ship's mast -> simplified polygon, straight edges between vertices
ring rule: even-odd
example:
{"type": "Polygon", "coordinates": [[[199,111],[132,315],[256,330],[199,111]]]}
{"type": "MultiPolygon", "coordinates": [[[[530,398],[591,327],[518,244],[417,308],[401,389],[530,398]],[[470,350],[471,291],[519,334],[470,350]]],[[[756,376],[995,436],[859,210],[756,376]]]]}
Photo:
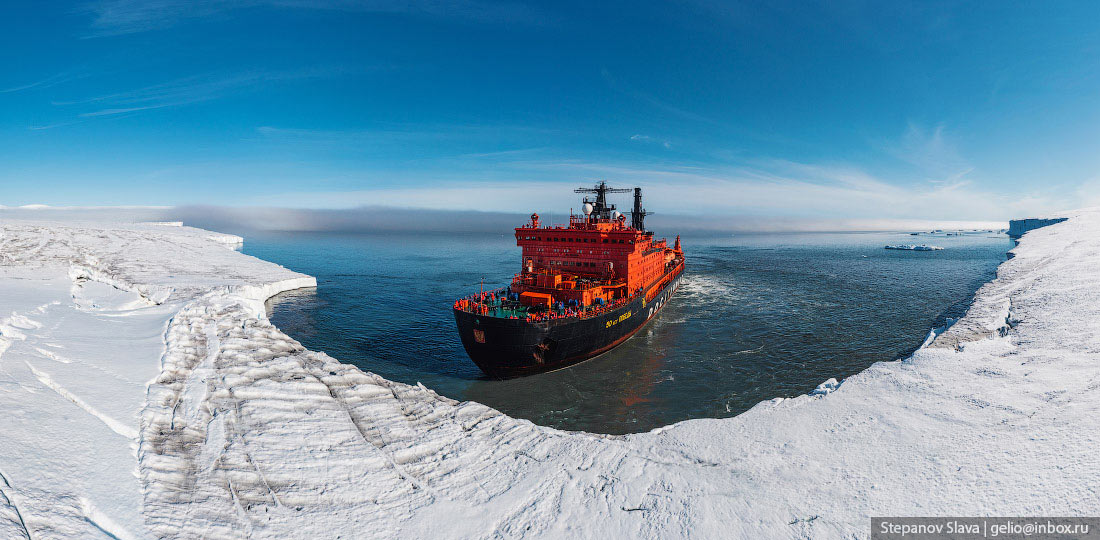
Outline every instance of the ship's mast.
{"type": "Polygon", "coordinates": [[[575,193],[592,193],[596,194],[595,201],[585,197],[583,201],[585,203],[592,204],[593,208],[592,217],[597,219],[610,220],[613,212],[616,209],[615,205],[607,205],[606,193],[628,193],[632,190],[625,188],[611,188],[607,186],[605,181],[601,181],[600,183],[591,188],[580,188],[574,189],[575,193]]]}

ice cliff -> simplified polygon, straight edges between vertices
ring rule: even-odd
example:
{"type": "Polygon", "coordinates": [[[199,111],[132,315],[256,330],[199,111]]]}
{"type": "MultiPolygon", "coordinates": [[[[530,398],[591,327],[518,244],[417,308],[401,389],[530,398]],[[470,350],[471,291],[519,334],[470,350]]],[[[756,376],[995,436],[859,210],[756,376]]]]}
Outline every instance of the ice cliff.
{"type": "Polygon", "coordinates": [[[764,402],[734,419],[688,421],[635,436],[606,436],[544,429],[473,402],[457,403],[422,387],[391,382],[302,347],[265,320],[261,301],[279,291],[313,284],[313,279],[227,249],[234,237],[163,224],[54,223],[0,218],[0,450],[0,538],[176,538],[621,537],[866,538],[871,515],[1096,515],[1099,511],[1100,455],[1096,452],[1100,391],[1100,211],[1078,211],[1063,222],[1029,232],[993,281],[980,288],[968,315],[905,361],[881,363],[813,395],[764,402]]]}
{"type": "Polygon", "coordinates": [[[1028,218],[1011,220],[1007,235],[1017,239],[1029,231],[1040,228],[1059,223],[1068,219],[1064,217],[1055,217],[1053,218],[1028,218]]]}

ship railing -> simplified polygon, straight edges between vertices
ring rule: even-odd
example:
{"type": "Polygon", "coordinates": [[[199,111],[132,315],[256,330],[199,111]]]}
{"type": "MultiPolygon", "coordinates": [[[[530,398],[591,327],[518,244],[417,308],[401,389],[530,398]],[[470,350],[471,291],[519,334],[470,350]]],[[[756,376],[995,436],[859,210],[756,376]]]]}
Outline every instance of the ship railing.
{"type": "Polygon", "coordinates": [[[525,318],[530,321],[538,321],[564,319],[588,319],[596,317],[623,306],[627,304],[635,298],[629,297],[598,307],[589,307],[584,309],[568,308],[560,311],[553,309],[549,311],[538,313],[531,313],[525,318]]]}
{"type": "Polygon", "coordinates": [[[460,298],[463,300],[476,300],[483,297],[488,298],[491,296],[499,297],[508,291],[509,287],[501,287],[495,289],[487,290],[477,293],[470,294],[460,298]]]}
{"type": "Polygon", "coordinates": [[[509,290],[509,287],[498,288],[468,295],[457,299],[454,304],[455,309],[470,312],[474,312],[480,310],[481,306],[488,307],[488,302],[492,299],[501,300],[506,298],[506,294],[509,290]]]}

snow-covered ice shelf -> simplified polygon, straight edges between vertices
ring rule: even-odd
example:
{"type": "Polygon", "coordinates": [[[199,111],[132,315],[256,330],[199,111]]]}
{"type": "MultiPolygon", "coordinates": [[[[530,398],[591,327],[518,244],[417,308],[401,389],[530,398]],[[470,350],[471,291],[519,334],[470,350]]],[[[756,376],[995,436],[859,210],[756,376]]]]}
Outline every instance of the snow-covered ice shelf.
{"type": "Polygon", "coordinates": [[[842,382],[826,380],[813,395],[767,401],[736,418],[688,421],[637,435],[608,436],[552,430],[508,417],[479,403],[457,403],[422,387],[391,382],[302,347],[264,319],[262,300],[282,290],[313,285],[313,279],[233,251],[234,237],[161,224],[55,223],[0,219],[0,537],[173,538],[618,537],[866,538],[871,515],[1095,515],[1100,512],[1100,455],[1097,451],[1100,393],[1100,211],[1078,211],[1062,223],[1029,232],[993,281],[980,289],[967,315],[905,361],[880,363],[842,382]]]}

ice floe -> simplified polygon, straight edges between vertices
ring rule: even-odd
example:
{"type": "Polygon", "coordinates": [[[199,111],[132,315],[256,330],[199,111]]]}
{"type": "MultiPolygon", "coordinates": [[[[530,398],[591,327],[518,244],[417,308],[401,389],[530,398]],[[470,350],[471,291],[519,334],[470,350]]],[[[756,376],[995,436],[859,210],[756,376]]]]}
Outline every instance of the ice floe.
{"type": "Polygon", "coordinates": [[[943,247],[926,245],[906,244],[899,245],[886,245],[884,249],[893,250],[922,251],[934,251],[943,250],[943,247]]]}

